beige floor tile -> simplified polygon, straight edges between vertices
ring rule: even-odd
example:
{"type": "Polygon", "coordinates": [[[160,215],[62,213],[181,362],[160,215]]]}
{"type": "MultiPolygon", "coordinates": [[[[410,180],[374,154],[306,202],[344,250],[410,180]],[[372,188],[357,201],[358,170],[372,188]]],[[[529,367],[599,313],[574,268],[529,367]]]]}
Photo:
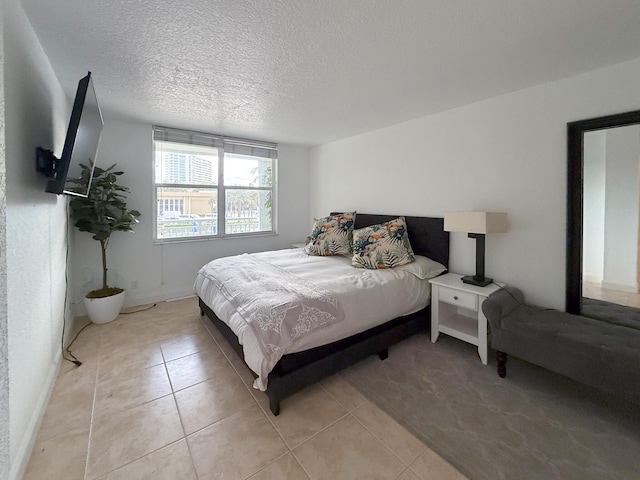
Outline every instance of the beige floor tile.
{"type": "Polygon", "coordinates": [[[199,478],[211,480],[220,479],[242,479],[246,478],[262,469],[287,452],[286,446],[266,417],[257,406],[251,406],[243,410],[187,437],[192,456],[199,478]]]}
{"type": "Polygon", "coordinates": [[[77,338],[82,342],[98,339],[101,332],[100,325],[96,324],[93,324],[87,315],[75,317],[73,324],[73,331],[70,333],[74,338],[77,334],[77,338]],[[79,333],[81,329],[83,329],[81,334],[79,333]]]}
{"type": "Polygon", "coordinates": [[[230,362],[239,376],[243,382],[255,396],[266,398],[266,394],[264,392],[254,388],[254,383],[257,377],[242,361],[238,358],[234,359],[236,360],[231,360],[230,362]]]}
{"type": "Polygon", "coordinates": [[[126,350],[131,350],[132,348],[144,346],[153,343],[157,343],[158,340],[155,334],[149,335],[139,333],[121,334],[104,336],[101,340],[100,351],[101,356],[110,352],[114,352],[120,349],[126,350]]]}
{"type": "Polygon", "coordinates": [[[195,315],[199,315],[199,308],[196,296],[186,299],[172,301],[160,302],[157,305],[160,312],[165,316],[175,318],[189,317],[195,315]]]}
{"type": "Polygon", "coordinates": [[[160,343],[152,343],[145,345],[130,345],[112,350],[103,351],[100,356],[100,362],[98,368],[98,381],[102,381],[111,378],[119,377],[124,374],[126,375],[138,370],[157,365],[161,365],[164,363],[160,343]]]}
{"type": "Polygon", "coordinates": [[[425,451],[426,446],[417,438],[400,425],[392,418],[372,403],[366,403],[352,413],[361,424],[395,453],[404,463],[408,465],[418,458],[425,451]]]}
{"type": "Polygon", "coordinates": [[[197,353],[171,361],[166,364],[169,375],[174,392],[196,384],[209,379],[217,375],[228,375],[234,371],[222,353],[218,350],[209,350],[209,351],[197,353]]]}
{"type": "Polygon", "coordinates": [[[188,306],[182,303],[168,302],[164,302],[159,309],[157,314],[154,315],[154,322],[161,320],[164,322],[184,323],[186,321],[190,321],[199,316],[199,308],[197,304],[195,304],[188,306]]]}
{"type": "MultiPolygon", "coordinates": [[[[93,324],[87,319],[82,325],[88,325],[78,335],[71,345],[67,347],[71,354],[77,358],[85,367],[91,365],[96,365],[99,357],[100,335],[97,329],[97,325],[93,324]]],[[[77,367],[69,362],[63,362],[61,372],[65,369],[70,370],[77,367]]],[[[76,332],[68,340],[70,343],[78,332],[76,332]]],[[[70,359],[71,355],[66,352],[70,359]]]]}
{"type": "Polygon", "coordinates": [[[123,348],[146,345],[150,343],[156,343],[158,339],[152,327],[142,324],[134,324],[125,326],[117,326],[112,330],[106,330],[102,333],[100,349],[101,354],[119,348],[123,348]]]}
{"type": "Polygon", "coordinates": [[[192,297],[175,300],[163,302],[163,310],[169,314],[178,315],[193,314],[199,314],[198,300],[195,295],[192,297]]]}
{"type": "Polygon", "coordinates": [[[459,472],[450,464],[445,460],[430,449],[426,449],[424,453],[410,465],[410,469],[422,480],[466,480],[465,476],[459,472]]]}
{"type": "Polygon", "coordinates": [[[124,373],[120,376],[110,378],[97,383],[96,387],[93,418],[95,423],[98,418],[110,415],[162,397],[171,394],[172,390],[166,370],[165,365],[161,364],[144,369],[124,373]]]}
{"type": "Polygon", "coordinates": [[[255,404],[255,400],[234,371],[229,375],[221,375],[176,392],[175,397],[186,434],[190,434],[222,419],[231,415],[241,409],[255,404]]]}
{"type": "Polygon", "coordinates": [[[126,307],[121,310],[121,317],[124,318],[122,314],[127,314],[132,316],[129,318],[143,319],[149,317],[153,317],[163,310],[163,306],[167,303],[163,301],[162,302],[148,303],[148,304],[126,307]]]}
{"type": "Polygon", "coordinates": [[[198,480],[185,439],[182,440],[162,448],[131,463],[112,472],[101,478],[103,480],[198,480]]]}
{"type": "Polygon", "coordinates": [[[638,308],[640,307],[640,294],[630,294],[628,300],[626,307],[627,306],[631,307],[638,308]]]}
{"type": "Polygon", "coordinates": [[[273,416],[270,410],[266,410],[269,418],[290,448],[294,448],[347,414],[348,412],[323,389],[318,385],[314,385],[282,401],[279,416],[273,416]]]}
{"type": "Polygon", "coordinates": [[[250,478],[250,480],[310,480],[300,465],[291,453],[288,453],[271,464],[250,478]]]}
{"type": "Polygon", "coordinates": [[[351,385],[344,380],[338,375],[334,375],[320,382],[320,385],[327,390],[330,395],[349,411],[351,411],[357,408],[367,402],[366,398],[361,394],[351,385]]]}
{"type": "Polygon", "coordinates": [[[176,309],[164,307],[161,314],[155,316],[153,320],[153,326],[157,334],[166,333],[179,334],[182,330],[189,331],[201,325],[199,313],[199,309],[196,304],[191,308],[184,307],[181,309],[176,309]]]}
{"type": "Polygon", "coordinates": [[[119,333],[129,333],[138,332],[141,328],[144,333],[151,325],[153,318],[157,315],[157,311],[148,311],[135,314],[129,314],[121,313],[114,321],[109,323],[109,328],[103,331],[110,334],[119,333]]]}
{"type": "Polygon", "coordinates": [[[28,464],[23,480],[67,479],[72,480],[84,478],[88,445],[88,432],[69,433],[45,440],[38,438],[34,446],[33,452],[28,464]]]}
{"type": "Polygon", "coordinates": [[[209,334],[203,331],[196,333],[189,333],[178,335],[170,339],[161,342],[161,346],[164,358],[166,362],[207,350],[219,349],[209,334]]]}
{"type": "Polygon", "coordinates": [[[237,354],[227,345],[230,350],[222,349],[225,356],[245,385],[253,391],[253,384],[256,378],[256,376],[251,370],[237,354]]]}
{"type": "MultiPolygon", "coordinates": [[[[218,346],[229,362],[240,376],[242,380],[249,388],[253,389],[253,383],[256,377],[248,366],[244,362],[244,360],[240,357],[229,343],[213,326],[205,324],[205,330],[211,335],[218,346]]],[[[207,322],[206,318],[204,321],[207,322]]]]}
{"type": "Polygon", "coordinates": [[[631,304],[637,297],[637,293],[632,293],[602,288],[600,284],[589,282],[583,282],[582,288],[584,297],[615,303],[625,306],[632,306],[631,304]]]}
{"type": "MultiPolygon", "coordinates": [[[[417,475],[408,468],[395,480],[422,480],[417,475]]],[[[433,480],[437,480],[439,479],[435,479],[433,480]]]]}
{"type": "Polygon", "coordinates": [[[96,478],[131,462],[178,440],[184,436],[173,394],[118,413],[98,420],[93,424],[88,463],[88,478],[96,478]]]}
{"type": "Polygon", "coordinates": [[[200,334],[205,332],[205,330],[198,318],[187,318],[183,319],[161,319],[155,323],[153,327],[160,341],[170,340],[179,335],[192,334],[200,334]]]}
{"type": "MultiPolygon", "coordinates": [[[[234,368],[255,399],[263,409],[270,416],[272,415],[269,406],[269,400],[265,392],[253,388],[253,384],[256,377],[227,341],[221,333],[204,317],[203,323],[222,351],[234,368]]],[[[322,383],[326,390],[331,391],[333,399],[340,400],[345,408],[352,409],[362,404],[366,400],[351,385],[336,376],[334,380],[329,379],[326,384],[322,383]]],[[[290,400],[286,399],[283,404],[290,400]]]]}
{"type": "MultiPolygon", "coordinates": [[[[258,389],[253,388],[252,382],[247,375],[241,375],[242,380],[248,387],[252,396],[264,412],[270,416],[273,416],[270,409],[269,404],[269,399],[267,393],[258,389]],[[251,384],[248,383],[251,382],[251,384]]],[[[292,396],[288,398],[293,398],[292,396]]]]}
{"type": "Polygon", "coordinates": [[[99,363],[99,347],[97,344],[90,353],[83,353],[74,348],[71,354],[65,351],[65,359],[61,360],[60,370],[57,382],[61,375],[65,375],[78,370],[79,374],[74,381],[75,382],[80,381],[82,376],[86,377],[88,381],[94,381],[99,363]],[[75,360],[79,361],[82,365],[78,366],[71,362],[75,360]]]}
{"type": "Polygon", "coordinates": [[[90,430],[93,402],[93,398],[88,399],[76,398],[68,403],[61,402],[53,404],[51,402],[47,407],[39,432],[43,439],[49,439],[58,437],[66,433],[83,433],[88,436],[90,430]]]}
{"type": "Polygon", "coordinates": [[[63,359],[61,361],[60,370],[56,379],[52,392],[52,397],[60,394],[66,391],[68,396],[75,396],[74,392],[82,391],[84,395],[90,395],[95,385],[98,364],[96,360],[85,361],[83,357],[78,359],[83,365],[77,366],[63,359]]]}
{"type": "Polygon", "coordinates": [[[97,368],[98,364],[95,360],[83,362],[79,367],[65,360],[61,360],[62,364],[59,372],[52,392],[52,396],[60,395],[64,392],[71,396],[77,396],[80,390],[84,391],[88,393],[92,392],[96,380],[97,368]]]}
{"type": "Polygon", "coordinates": [[[252,388],[254,376],[217,330],[207,331],[208,320],[200,318],[197,302],[194,298],[172,302],[160,302],[150,310],[124,315],[106,325],[89,325],[74,343],[74,349],[83,363],[81,367],[63,361],[24,479],[85,479],[93,480],[142,479],[268,479],[311,480],[351,478],[413,480],[432,478],[464,478],[438,456],[425,455],[426,447],[375,407],[337,375],[284,400],[280,416],[271,415],[266,394],[252,388]]]}
{"type": "Polygon", "coordinates": [[[303,468],[313,480],[349,480],[359,478],[374,480],[395,479],[405,468],[403,462],[384,446],[370,433],[351,416],[347,416],[309,440],[294,450],[294,454],[303,468]]]}
{"type": "Polygon", "coordinates": [[[227,356],[230,358],[234,357],[240,359],[239,355],[238,355],[234,349],[226,339],[214,326],[210,324],[206,318],[203,321],[203,327],[218,346],[223,352],[227,356]]]}
{"type": "Polygon", "coordinates": [[[95,386],[95,369],[91,369],[83,365],[58,377],[50,398],[40,429],[39,435],[44,439],[57,437],[70,432],[89,432],[92,412],[95,386]]]}
{"type": "Polygon", "coordinates": [[[224,343],[228,344],[225,338],[222,334],[212,323],[208,317],[205,315],[199,317],[201,322],[201,323],[214,339],[221,347],[224,343]]]}

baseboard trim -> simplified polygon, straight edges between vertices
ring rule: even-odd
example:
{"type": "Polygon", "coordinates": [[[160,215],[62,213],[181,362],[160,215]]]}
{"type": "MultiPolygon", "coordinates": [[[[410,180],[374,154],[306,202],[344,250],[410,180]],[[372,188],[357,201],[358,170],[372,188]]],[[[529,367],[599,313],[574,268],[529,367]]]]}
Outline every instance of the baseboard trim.
{"type": "Polygon", "coordinates": [[[622,284],[611,282],[603,281],[600,286],[605,289],[620,291],[628,293],[638,293],[638,285],[622,284]]]}
{"type": "MultiPolygon", "coordinates": [[[[169,291],[165,292],[139,295],[134,295],[135,290],[127,289],[125,299],[124,308],[134,307],[144,305],[151,304],[159,302],[177,300],[192,297],[195,295],[193,289],[186,289],[169,291]]],[[[73,312],[74,318],[86,316],[87,312],[82,301],[74,305],[73,312]]]]}
{"type": "Polygon", "coordinates": [[[26,468],[31,456],[35,442],[47,408],[60,369],[62,356],[59,350],[57,358],[52,365],[47,376],[46,386],[42,391],[38,399],[36,406],[30,419],[23,439],[16,455],[15,461],[11,465],[9,475],[9,480],[19,480],[23,478],[26,468]]]}
{"type": "Polygon", "coordinates": [[[591,274],[583,272],[583,281],[594,283],[600,285],[602,281],[602,277],[601,275],[591,274]]]}
{"type": "Polygon", "coordinates": [[[177,290],[155,294],[139,295],[140,296],[129,295],[131,290],[128,290],[124,305],[126,307],[131,307],[164,301],[169,301],[192,297],[195,295],[193,289],[186,290],[177,290]]]}

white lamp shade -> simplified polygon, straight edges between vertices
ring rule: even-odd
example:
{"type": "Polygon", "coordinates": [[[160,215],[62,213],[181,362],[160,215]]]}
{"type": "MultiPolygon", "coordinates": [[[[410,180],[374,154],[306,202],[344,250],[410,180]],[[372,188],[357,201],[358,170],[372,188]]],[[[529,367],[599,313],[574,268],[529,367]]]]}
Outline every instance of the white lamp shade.
{"type": "Polygon", "coordinates": [[[444,217],[444,230],[447,231],[485,234],[492,233],[503,233],[508,231],[508,227],[507,214],[502,212],[445,212],[444,217]]]}

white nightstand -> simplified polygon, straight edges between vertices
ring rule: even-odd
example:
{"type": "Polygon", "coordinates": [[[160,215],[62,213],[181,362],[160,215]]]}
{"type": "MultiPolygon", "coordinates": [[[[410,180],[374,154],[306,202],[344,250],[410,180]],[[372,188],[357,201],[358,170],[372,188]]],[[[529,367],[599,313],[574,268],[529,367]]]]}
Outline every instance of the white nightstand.
{"type": "Polygon", "coordinates": [[[484,287],[463,283],[461,275],[453,273],[446,274],[429,280],[432,286],[431,307],[431,339],[435,344],[441,332],[478,346],[478,352],[483,364],[487,365],[487,320],[481,309],[482,302],[490,295],[505,285],[493,283],[484,287]]]}

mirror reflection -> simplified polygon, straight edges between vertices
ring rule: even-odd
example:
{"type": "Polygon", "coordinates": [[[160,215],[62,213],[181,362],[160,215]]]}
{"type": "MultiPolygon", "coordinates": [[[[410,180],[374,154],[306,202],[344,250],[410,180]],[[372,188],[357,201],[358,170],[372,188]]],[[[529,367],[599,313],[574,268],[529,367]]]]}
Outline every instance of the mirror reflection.
{"type": "Polygon", "coordinates": [[[590,300],[599,300],[631,307],[640,307],[640,296],[638,292],[639,262],[638,250],[640,207],[640,125],[629,125],[584,132],[583,141],[583,228],[582,251],[582,303],[585,308],[594,302],[590,300]]]}
{"type": "Polygon", "coordinates": [[[566,312],[617,322],[640,323],[640,295],[638,291],[640,280],[640,110],[570,122],[567,126],[568,157],[567,172],[567,213],[566,312]]]}

